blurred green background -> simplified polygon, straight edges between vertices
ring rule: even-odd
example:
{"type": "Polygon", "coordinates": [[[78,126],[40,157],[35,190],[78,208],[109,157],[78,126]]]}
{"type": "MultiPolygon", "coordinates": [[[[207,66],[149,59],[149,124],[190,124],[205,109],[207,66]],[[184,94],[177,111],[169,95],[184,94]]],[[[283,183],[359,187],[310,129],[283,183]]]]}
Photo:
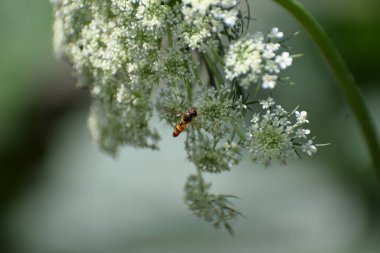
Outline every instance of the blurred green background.
{"type": "MultiPolygon", "coordinates": [[[[222,231],[215,231],[207,224],[199,220],[188,211],[182,200],[183,186],[187,176],[195,169],[187,161],[181,140],[171,138],[171,129],[159,122],[155,122],[163,137],[160,152],[124,148],[115,160],[100,152],[91,139],[86,125],[89,103],[88,92],[76,88],[70,67],[54,58],[52,46],[52,10],[48,0],[0,0],[0,251],[6,253],[59,253],[184,252],[280,252],[284,253],[313,252],[380,252],[380,183],[374,176],[366,147],[351,113],[345,104],[334,80],[320,55],[306,33],[286,12],[267,0],[255,0],[251,6],[257,20],[252,24],[252,29],[267,31],[275,25],[288,34],[300,31],[300,35],[289,42],[293,53],[303,53],[288,73],[296,85],[279,87],[274,94],[288,110],[298,104],[309,112],[312,132],[318,136],[318,142],[331,142],[329,147],[320,148],[316,156],[302,160],[295,160],[286,167],[274,167],[265,169],[246,161],[229,173],[208,178],[214,182],[213,191],[233,194],[242,198],[235,203],[247,218],[241,218],[234,226],[237,234],[233,237],[222,231]]],[[[378,0],[339,0],[329,1],[302,0],[304,4],[322,24],[341,53],[359,83],[379,130],[380,122],[380,48],[380,4],[378,0]]]]}

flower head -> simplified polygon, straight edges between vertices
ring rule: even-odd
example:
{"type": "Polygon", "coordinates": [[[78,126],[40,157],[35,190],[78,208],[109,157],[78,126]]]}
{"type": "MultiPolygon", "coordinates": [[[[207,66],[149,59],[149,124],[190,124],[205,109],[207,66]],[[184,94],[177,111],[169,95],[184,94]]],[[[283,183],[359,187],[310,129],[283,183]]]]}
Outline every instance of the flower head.
{"type": "MultiPolygon", "coordinates": [[[[273,99],[274,98],[269,97],[265,100],[260,101],[260,105],[262,105],[262,108],[266,110],[270,108],[271,106],[275,105],[275,103],[273,99]]],[[[254,117],[256,119],[257,117],[258,116],[254,117]]]]}
{"type": "Polygon", "coordinates": [[[292,65],[293,58],[292,60],[292,58],[288,52],[284,52],[280,55],[276,56],[275,61],[281,68],[281,69],[285,69],[290,66],[292,65]]]}
{"type": "MultiPolygon", "coordinates": [[[[261,82],[261,86],[265,89],[274,89],[277,83],[279,73],[291,65],[293,60],[288,52],[280,52],[281,45],[278,43],[272,40],[267,41],[262,33],[256,33],[255,35],[242,38],[230,46],[225,58],[225,66],[226,78],[230,80],[238,79],[244,88],[248,89],[251,84],[261,82]]],[[[272,30],[267,36],[268,38],[275,39],[281,38],[281,33],[276,30],[272,30]]]]}
{"type": "Polygon", "coordinates": [[[305,111],[300,111],[302,112],[295,111],[295,115],[297,119],[297,121],[299,124],[308,123],[310,122],[307,119],[307,112],[305,111]]]}
{"type": "Polygon", "coordinates": [[[253,161],[261,162],[265,166],[270,166],[275,159],[282,164],[285,164],[288,160],[296,155],[297,149],[302,148],[302,152],[304,152],[311,155],[317,151],[316,146],[312,144],[312,141],[307,139],[307,135],[310,134],[310,130],[302,128],[302,124],[309,123],[303,118],[306,117],[306,112],[303,111],[299,114],[297,111],[289,113],[280,106],[278,104],[275,109],[271,109],[275,102],[270,97],[266,100],[260,102],[265,113],[261,115],[255,113],[251,121],[252,124],[247,134],[245,145],[249,152],[253,161]]]}
{"type": "Polygon", "coordinates": [[[280,39],[284,36],[283,32],[279,31],[280,30],[276,27],[274,27],[268,35],[269,38],[274,39],[280,39]]]}
{"type": "Polygon", "coordinates": [[[310,156],[315,153],[317,152],[317,150],[316,145],[314,145],[312,140],[308,140],[308,142],[302,145],[302,151],[306,153],[310,156]]]}
{"type": "Polygon", "coordinates": [[[183,44],[191,49],[206,52],[208,48],[213,45],[217,45],[218,37],[222,31],[224,31],[226,26],[235,31],[235,27],[240,15],[240,11],[235,0],[182,0],[183,4],[181,8],[181,13],[183,17],[183,22],[179,22],[179,23],[175,30],[176,36],[183,44]]]}

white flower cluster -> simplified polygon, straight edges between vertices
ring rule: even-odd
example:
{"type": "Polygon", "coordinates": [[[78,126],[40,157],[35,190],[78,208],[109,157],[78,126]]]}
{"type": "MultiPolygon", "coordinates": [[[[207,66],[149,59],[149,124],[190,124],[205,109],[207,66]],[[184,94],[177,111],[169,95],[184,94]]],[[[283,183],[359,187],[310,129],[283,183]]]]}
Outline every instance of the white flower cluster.
{"type": "Polygon", "coordinates": [[[266,37],[261,33],[256,33],[255,35],[242,38],[230,46],[225,58],[225,68],[226,78],[229,80],[239,79],[241,86],[247,89],[249,88],[251,84],[259,83],[263,89],[272,89],[276,86],[279,76],[280,71],[285,69],[292,65],[293,59],[288,52],[281,51],[281,44],[277,41],[283,37],[283,33],[277,30],[279,29],[274,27],[266,37]]]}
{"type": "Polygon", "coordinates": [[[207,14],[215,19],[220,20],[228,27],[234,27],[238,19],[239,10],[238,9],[238,1],[234,0],[183,0],[184,5],[182,8],[182,12],[184,15],[186,20],[190,20],[194,19],[194,14],[198,13],[203,16],[207,16],[207,14]]]}
{"type": "Polygon", "coordinates": [[[191,49],[198,49],[205,52],[212,44],[216,44],[217,37],[221,31],[222,31],[226,28],[234,28],[238,20],[238,16],[240,12],[237,0],[183,0],[183,5],[180,12],[183,14],[184,22],[181,23],[178,30],[179,34],[176,36],[182,39],[183,43],[191,49]]]}
{"type": "Polygon", "coordinates": [[[89,126],[95,139],[106,151],[116,152],[119,146],[127,144],[138,147],[157,148],[156,142],[159,138],[157,132],[149,126],[148,122],[152,114],[153,108],[150,98],[153,88],[158,85],[160,79],[170,82],[176,82],[181,81],[185,78],[190,78],[188,68],[191,64],[191,52],[170,49],[162,51],[160,41],[166,33],[167,26],[174,21],[172,8],[160,0],[115,0],[103,1],[81,0],[52,0],[55,10],[54,41],[56,52],[61,56],[71,62],[78,77],[80,85],[89,87],[91,94],[95,100],[89,120],[89,126]]]}
{"type": "Polygon", "coordinates": [[[125,144],[141,147],[156,147],[156,131],[149,127],[148,121],[153,109],[150,99],[151,93],[160,81],[172,86],[177,85],[184,88],[183,83],[193,78],[192,70],[196,64],[193,59],[191,50],[206,51],[217,43],[219,34],[227,29],[232,31],[237,21],[240,11],[236,0],[186,0],[175,2],[156,0],[109,0],[105,1],[83,0],[51,0],[55,10],[54,41],[56,51],[61,56],[71,62],[82,86],[88,86],[96,102],[92,111],[89,125],[100,145],[109,151],[116,152],[118,146],[125,144]],[[164,46],[160,42],[169,37],[168,45],[164,46]],[[107,116],[107,124],[103,124],[101,118],[107,116]]]}
{"type": "Polygon", "coordinates": [[[142,26],[151,31],[155,30],[159,31],[163,29],[166,24],[165,20],[168,16],[170,10],[169,6],[165,5],[161,5],[161,0],[143,0],[139,1],[134,1],[139,4],[137,11],[135,15],[136,19],[140,22],[142,26]]]}
{"type": "Polygon", "coordinates": [[[232,232],[229,222],[237,217],[239,213],[231,208],[227,196],[210,194],[208,190],[210,185],[203,181],[202,172],[217,173],[229,170],[241,160],[241,149],[247,148],[252,159],[269,166],[274,159],[283,164],[300,150],[310,156],[318,150],[309,137],[310,131],[302,126],[308,123],[306,111],[287,112],[270,98],[260,102],[264,115],[255,114],[248,129],[243,129],[245,116],[250,115],[251,107],[258,103],[249,91],[253,83],[264,89],[274,89],[280,79],[279,73],[292,65],[293,57],[283,49],[282,41],[284,34],[275,27],[265,36],[261,33],[244,36],[246,20],[237,0],[51,0],[54,7],[55,20],[54,29],[54,43],[57,54],[71,63],[81,86],[87,86],[93,99],[88,122],[93,137],[105,151],[115,154],[120,146],[127,145],[143,148],[158,149],[159,133],[148,124],[156,108],[159,118],[170,124],[169,133],[178,123],[174,137],[182,129],[183,133],[177,138],[186,138],[186,149],[189,159],[197,167],[197,175],[190,177],[186,187],[186,202],[196,215],[210,222],[217,228],[223,227],[232,232]],[[156,105],[152,101],[152,94],[157,95],[156,105]],[[230,43],[228,51],[224,51],[225,43],[230,43]],[[246,137],[243,130],[248,131],[246,137]]]}
{"type": "Polygon", "coordinates": [[[297,155],[298,149],[299,149],[311,156],[317,149],[312,140],[307,138],[311,130],[303,128],[304,124],[308,123],[306,111],[297,112],[299,111],[288,112],[279,105],[276,105],[273,99],[269,97],[267,100],[259,102],[265,111],[264,115],[254,114],[251,122],[252,124],[247,134],[245,145],[249,152],[253,161],[261,162],[265,166],[270,166],[273,161],[277,160],[282,164],[286,164],[287,160],[297,155]]]}

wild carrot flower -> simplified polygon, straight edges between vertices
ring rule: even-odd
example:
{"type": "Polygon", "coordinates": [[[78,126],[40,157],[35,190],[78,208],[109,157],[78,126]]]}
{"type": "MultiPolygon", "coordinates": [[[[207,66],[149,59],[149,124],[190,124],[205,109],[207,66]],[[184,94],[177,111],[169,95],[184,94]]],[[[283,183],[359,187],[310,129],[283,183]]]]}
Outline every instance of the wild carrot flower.
{"type": "Polygon", "coordinates": [[[246,24],[250,17],[245,17],[236,0],[186,0],[176,1],[154,0],[51,0],[54,7],[54,45],[57,55],[71,64],[80,86],[87,87],[92,97],[92,102],[88,123],[93,138],[103,150],[113,155],[124,145],[142,148],[158,149],[160,135],[150,122],[155,112],[168,126],[167,135],[180,121],[184,129],[179,139],[184,139],[188,160],[195,165],[197,173],[189,177],[185,187],[185,202],[197,216],[209,222],[216,228],[224,228],[232,232],[230,224],[239,214],[231,205],[229,196],[209,193],[211,185],[203,180],[202,173],[219,173],[228,171],[242,159],[242,149],[247,149],[252,160],[268,166],[277,161],[284,164],[292,157],[301,152],[311,155],[317,151],[317,146],[309,136],[311,131],[303,126],[308,123],[306,111],[286,111],[270,97],[262,101],[257,101],[257,94],[252,91],[251,86],[261,87],[264,94],[275,88],[282,79],[281,73],[292,65],[293,57],[283,46],[284,34],[276,26],[266,35],[260,32],[247,34],[246,24]],[[197,116],[186,118],[188,107],[197,111],[197,116]],[[251,124],[247,127],[244,120],[252,116],[251,124]],[[261,107],[260,113],[255,108],[259,103],[261,107]]]}
{"type": "Polygon", "coordinates": [[[266,37],[261,33],[256,33],[254,36],[250,35],[242,38],[230,46],[225,58],[225,66],[226,78],[232,81],[236,79],[239,80],[242,87],[247,89],[254,84],[258,84],[265,89],[274,89],[279,78],[278,75],[280,71],[285,69],[292,65],[292,58],[288,52],[281,52],[281,44],[276,40],[282,37],[282,33],[277,30],[272,30],[266,37]]]}
{"type": "Polygon", "coordinates": [[[280,105],[276,105],[273,99],[270,96],[268,99],[260,102],[265,113],[261,115],[259,114],[254,114],[251,121],[251,125],[247,134],[245,146],[248,150],[253,161],[262,163],[265,166],[270,166],[272,162],[277,161],[281,164],[286,164],[288,160],[298,154],[298,150],[311,155],[317,151],[316,147],[308,137],[310,130],[302,127],[309,121],[306,118],[307,113],[305,111],[299,112],[297,111],[289,112],[283,109],[280,105]]]}

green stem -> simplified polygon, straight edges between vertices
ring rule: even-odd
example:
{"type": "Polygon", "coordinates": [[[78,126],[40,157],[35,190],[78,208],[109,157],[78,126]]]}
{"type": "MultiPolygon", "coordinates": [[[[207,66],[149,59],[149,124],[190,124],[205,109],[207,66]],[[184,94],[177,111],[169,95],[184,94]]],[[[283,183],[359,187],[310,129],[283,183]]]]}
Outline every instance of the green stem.
{"type": "Polygon", "coordinates": [[[202,82],[199,75],[198,70],[197,71],[196,67],[192,67],[192,71],[195,78],[196,82],[200,88],[201,86],[202,88],[202,82]]]}
{"type": "Polygon", "coordinates": [[[169,48],[173,47],[173,35],[170,27],[167,31],[168,39],[168,46],[169,48]]]}
{"type": "Polygon", "coordinates": [[[193,101],[191,100],[193,100],[192,97],[192,89],[191,82],[189,80],[185,80],[187,93],[188,97],[188,100],[191,105],[193,101]]]}
{"type": "Polygon", "coordinates": [[[211,78],[215,77],[215,82],[217,87],[215,88],[219,89],[222,84],[223,86],[223,78],[219,71],[217,66],[216,65],[207,54],[203,54],[203,56],[208,67],[212,74],[213,75],[209,77],[211,78]]]}
{"type": "Polygon", "coordinates": [[[375,171],[380,179],[380,147],[377,135],[373,121],[367,108],[362,95],[353,77],[346,66],[342,58],[322,28],[319,24],[304,7],[294,0],[272,0],[287,10],[303,25],[317,45],[324,56],[325,59],[330,66],[337,79],[343,94],[358,122],[367,144],[373,163],[375,171]]]}

